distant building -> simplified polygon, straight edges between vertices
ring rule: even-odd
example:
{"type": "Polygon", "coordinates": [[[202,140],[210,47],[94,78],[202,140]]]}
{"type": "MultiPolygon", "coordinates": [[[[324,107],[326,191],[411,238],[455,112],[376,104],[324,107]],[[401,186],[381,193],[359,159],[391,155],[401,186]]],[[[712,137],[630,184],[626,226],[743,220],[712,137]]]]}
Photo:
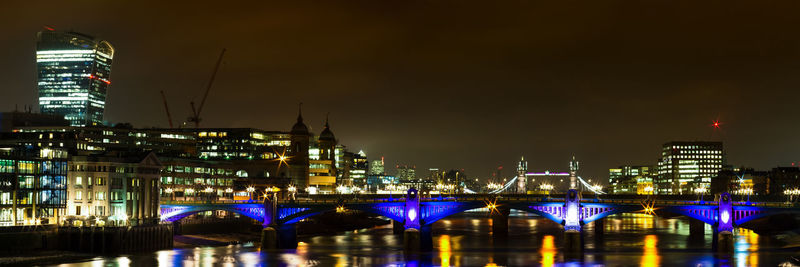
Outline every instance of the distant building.
{"type": "Polygon", "coordinates": [[[107,91],[111,84],[110,77],[114,49],[110,43],[84,34],[73,32],[41,31],[37,35],[36,55],[37,71],[37,85],[39,97],[39,105],[42,113],[63,115],[73,126],[103,125],[107,91]]]}
{"type": "Polygon", "coordinates": [[[385,175],[385,168],[384,157],[381,157],[380,161],[376,160],[370,161],[369,164],[369,175],[385,175]]]}
{"type": "Polygon", "coordinates": [[[369,163],[366,155],[363,150],[356,153],[354,153],[344,150],[344,168],[342,168],[342,180],[341,184],[348,186],[360,188],[361,190],[365,190],[367,174],[369,163]]]}
{"type": "Polygon", "coordinates": [[[275,131],[267,131],[251,128],[184,128],[180,129],[152,129],[153,131],[168,132],[180,132],[192,135],[197,142],[197,156],[202,159],[221,160],[246,160],[273,159],[277,158],[290,146],[291,142],[290,134],[285,132],[275,131]]]}
{"type": "Polygon", "coordinates": [[[69,126],[70,122],[64,119],[63,115],[20,112],[2,112],[0,115],[0,132],[11,132],[16,128],[20,127],[43,126],[69,126]]]}
{"type": "Polygon", "coordinates": [[[751,168],[736,168],[732,169],[726,169],[719,172],[717,177],[712,180],[710,192],[716,193],[725,192],[736,195],[767,195],[775,191],[775,189],[770,190],[770,182],[774,182],[773,176],[773,172],[781,173],[775,169],[772,171],[757,171],[751,168]]]}
{"type": "Polygon", "coordinates": [[[722,142],[708,142],[704,141],[686,142],[675,141],[667,143],[663,145],[661,158],[658,162],[658,176],[655,182],[655,186],[657,194],[694,194],[695,190],[709,189],[712,181],[712,177],[716,177],[723,167],[724,163],[724,154],[722,142]]]}
{"type": "Polygon", "coordinates": [[[192,133],[173,130],[155,129],[136,129],[121,127],[111,127],[99,126],[87,127],[65,126],[50,126],[48,127],[15,127],[11,133],[0,133],[0,144],[7,145],[20,145],[36,147],[65,149],[72,155],[104,154],[113,151],[154,151],[160,156],[197,157],[197,144],[192,133]]]}
{"type": "Polygon", "coordinates": [[[396,165],[397,174],[397,178],[401,180],[412,180],[416,179],[416,166],[402,165],[396,165]]]}
{"type": "Polygon", "coordinates": [[[29,149],[22,147],[6,147],[0,149],[0,226],[47,224],[57,223],[65,214],[67,203],[67,152],[59,149],[29,149]]]}
{"type": "Polygon", "coordinates": [[[620,166],[619,168],[609,169],[609,184],[611,193],[618,194],[652,194],[654,190],[653,183],[653,178],[657,175],[654,167],[650,166],[620,166]]]}

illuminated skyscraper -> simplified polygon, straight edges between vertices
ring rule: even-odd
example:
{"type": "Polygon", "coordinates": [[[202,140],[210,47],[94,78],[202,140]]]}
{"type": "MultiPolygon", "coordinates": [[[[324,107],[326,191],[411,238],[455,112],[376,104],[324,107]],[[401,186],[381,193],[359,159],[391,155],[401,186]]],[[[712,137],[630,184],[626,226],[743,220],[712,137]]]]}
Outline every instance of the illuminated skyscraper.
{"type": "Polygon", "coordinates": [[[59,32],[50,30],[37,33],[37,50],[36,54],[37,68],[37,85],[39,96],[39,105],[42,113],[63,115],[73,126],[99,125],[103,123],[103,116],[106,99],[107,90],[111,83],[110,78],[111,66],[114,50],[110,43],[84,34],[72,32],[59,32]]]}

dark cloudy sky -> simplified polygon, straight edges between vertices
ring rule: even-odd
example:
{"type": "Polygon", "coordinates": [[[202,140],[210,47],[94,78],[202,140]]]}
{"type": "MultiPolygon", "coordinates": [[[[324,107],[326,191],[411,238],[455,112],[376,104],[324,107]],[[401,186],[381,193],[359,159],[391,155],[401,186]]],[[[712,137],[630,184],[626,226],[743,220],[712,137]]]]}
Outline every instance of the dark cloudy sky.
{"type": "Polygon", "coordinates": [[[389,163],[416,164],[423,174],[428,167],[465,168],[468,174],[486,177],[500,164],[510,171],[518,158],[524,154],[532,170],[564,170],[572,153],[582,161],[583,177],[607,178],[607,168],[625,164],[654,164],[664,141],[723,139],[730,164],[767,168],[800,160],[797,92],[800,74],[800,2],[791,1],[371,1],[167,1],[4,1],[0,10],[0,110],[12,110],[15,104],[36,104],[34,35],[45,25],[92,34],[110,41],[116,47],[105,117],[112,122],[130,122],[137,126],[167,126],[159,91],[166,91],[174,119],[188,117],[190,99],[199,98],[221,47],[229,49],[204,111],[204,127],[253,127],[271,130],[289,130],[294,121],[298,102],[303,102],[306,122],[318,133],[329,111],[332,129],[341,143],[356,151],[363,148],[372,159],[384,155],[389,163]],[[714,135],[709,124],[719,117],[724,129],[714,135]]]}

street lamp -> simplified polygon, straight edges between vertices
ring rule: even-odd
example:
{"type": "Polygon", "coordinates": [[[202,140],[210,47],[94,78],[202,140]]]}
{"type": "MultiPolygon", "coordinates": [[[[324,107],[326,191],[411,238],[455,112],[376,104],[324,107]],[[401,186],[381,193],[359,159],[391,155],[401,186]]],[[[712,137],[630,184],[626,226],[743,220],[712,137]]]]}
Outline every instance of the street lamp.
{"type": "Polygon", "coordinates": [[[784,195],[785,193],[788,197],[789,195],[789,202],[794,202],[793,198],[798,195],[800,195],[800,189],[796,188],[794,189],[788,189],[784,191],[784,195]]]}
{"type": "Polygon", "coordinates": [[[695,193],[699,195],[699,201],[703,201],[702,200],[704,194],[707,190],[707,188],[703,187],[698,187],[693,190],[694,192],[695,193]]]}
{"type": "Polygon", "coordinates": [[[246,192],[247,191],[249,196],[249,200],[247,201],[252,202],[252,194],[255,190],[256,189],[252,186],[250,186],[246,188],[246,192]]]}

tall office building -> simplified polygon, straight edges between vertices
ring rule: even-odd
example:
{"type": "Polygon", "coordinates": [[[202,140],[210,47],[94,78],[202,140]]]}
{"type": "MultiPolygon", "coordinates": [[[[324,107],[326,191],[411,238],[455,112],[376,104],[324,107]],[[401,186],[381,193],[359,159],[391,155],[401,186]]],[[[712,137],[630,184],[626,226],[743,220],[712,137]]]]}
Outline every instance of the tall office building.
{"type": "Polygon", "coordinates": [[[416,179],[416,166],[402,165],[396,165],[397,173],[397,178],[401,180],[405,180],[416,179]]]}
{"type": "Polygon", "coordinates": [[[369,164],[369,175],[383,175],[385,174],[385,170],[384,165],[385,167],[384,160],[384,156],[383,158],[382,156],[380,161],[376,160],[370,161],[369,164]]]}
{"type": "Polygon", "coordinates": [[[71,32],[59,32],[50,30],[37,33],[36,59],[37,63],[37,85],[39,96],[39,105],[42,113],[63,115],[73,126],[99,125],[103,123],[103,116],[106,99],[107,90],[111,83],[110,78],[111,66],[114,50],[109,42],[79,33],[71,32]]]}
{"type": "Polygon", "coordinates": [[[711,185],[711,181],[712,177],[716,177],[724,164],[724,159],[723,146],[722,142],[709,142],[698,141],[694,142],[670,142],[663,145],[661,158],[658,163],[658,177],[655,182],[656,188],[658,194],[694,194],[694,190],[701,188],[708,189],[711,185]]]}

